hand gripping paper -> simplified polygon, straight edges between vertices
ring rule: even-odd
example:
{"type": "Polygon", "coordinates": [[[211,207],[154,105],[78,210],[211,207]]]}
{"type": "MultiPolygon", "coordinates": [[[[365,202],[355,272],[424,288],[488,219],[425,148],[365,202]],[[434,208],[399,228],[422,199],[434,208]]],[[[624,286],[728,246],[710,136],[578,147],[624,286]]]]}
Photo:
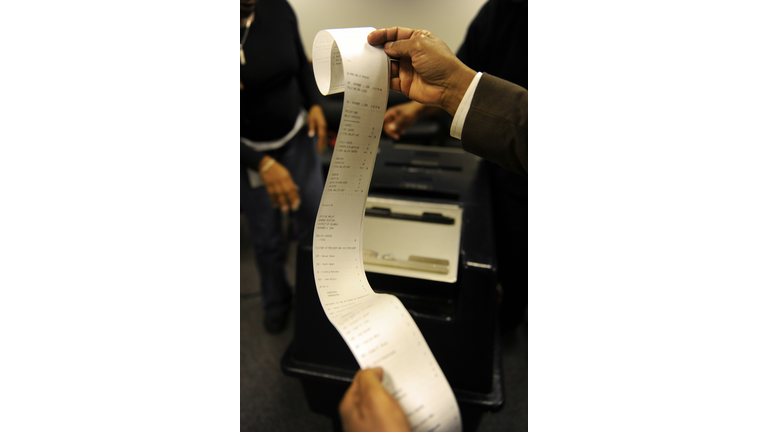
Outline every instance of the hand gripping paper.
{"type": "Polygon", "coordinates": [[[396,296],[375,293],[368,284],[363,267],[362,240],[364,210],[388,98],[389,61],[382,48],[368,45],[367,36],[374,28],[323,29],[315,36],[312,54],[315,79],[323,95],[345,92],[342,117],[332,160],[315,225],[313,244],[313,269],[319,298],[326,315],[348,345],[361,368],[382,367],[385,372],[383,385],[399,402],[408,417],[413,431],[461,431],[460,415],[455,397],[443,373],[413,319],[396,296]]]}

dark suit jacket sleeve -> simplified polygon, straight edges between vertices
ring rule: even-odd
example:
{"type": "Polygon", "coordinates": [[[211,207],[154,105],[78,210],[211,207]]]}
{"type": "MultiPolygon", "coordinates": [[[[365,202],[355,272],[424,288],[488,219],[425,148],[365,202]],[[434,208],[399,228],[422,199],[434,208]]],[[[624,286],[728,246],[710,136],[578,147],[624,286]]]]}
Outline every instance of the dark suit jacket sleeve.
{"type": "Polygon", "coordinates": [[[527,177],[527,117],[528,97],[527,90],[517,85],[485,73],[479,81],[463,126],[461,138],[463,149],[517,173],[527,177]]]}

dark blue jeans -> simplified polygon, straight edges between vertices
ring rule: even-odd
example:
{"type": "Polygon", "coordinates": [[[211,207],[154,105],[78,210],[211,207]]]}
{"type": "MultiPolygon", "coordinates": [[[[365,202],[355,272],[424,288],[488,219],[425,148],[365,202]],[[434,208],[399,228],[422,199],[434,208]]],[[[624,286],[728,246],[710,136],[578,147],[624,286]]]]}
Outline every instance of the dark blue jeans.
{"type": "MultiPolygon", "coordinates": [[[[283,216],[279,209],[273,207],[264,186],[251,188],[245,166],[241,165],[241,210],[247,218],[256,263],[260,273],[262,306],[266,314],[270,315],[287,312],[292,300],[292,291],[286,277],[286,245],[281,229],[283,216]]],[[[296,225],[299,245],[312,246],[314,224],[324,185],[321,162],[320,158],[316,151],[317,138],[308,138],[306,125],[296,136],[282,147],[265,153],[287,168],[299,189],[301,204],[299,208],[293,215],[296,225]]]]}

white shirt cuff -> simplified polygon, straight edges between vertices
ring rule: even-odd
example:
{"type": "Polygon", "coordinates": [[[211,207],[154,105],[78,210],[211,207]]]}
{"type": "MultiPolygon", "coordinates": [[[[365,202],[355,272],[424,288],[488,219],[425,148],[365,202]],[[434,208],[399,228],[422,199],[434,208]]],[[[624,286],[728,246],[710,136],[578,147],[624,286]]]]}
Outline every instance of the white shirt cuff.
{"type": "Polygon", "coordinates": [[[470,107],[473,97],[481,76],[482,76],[482,72],[478,72],[475,76],[462,99],[451,124],[450,135],[457,139],[461,139],[462,132],[464,123],[470,107]]]}

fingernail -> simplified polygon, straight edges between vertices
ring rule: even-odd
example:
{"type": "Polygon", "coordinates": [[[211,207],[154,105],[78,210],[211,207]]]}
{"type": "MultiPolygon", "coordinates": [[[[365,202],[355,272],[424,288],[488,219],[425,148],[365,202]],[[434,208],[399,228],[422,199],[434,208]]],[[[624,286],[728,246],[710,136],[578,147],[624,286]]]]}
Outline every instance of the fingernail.
{"type": "Polygon", "coordinates": [[[281,210],[283,213],[287,213],[288,211],[288,206],[286,205],[282,206],[281,205],[281,210]]]}
{"type": "Polygon", "coordinates": [[[315,133],[315,131],[314,130],[310,130],[308,134],[309,137],[314,137],[315,133]]]}

